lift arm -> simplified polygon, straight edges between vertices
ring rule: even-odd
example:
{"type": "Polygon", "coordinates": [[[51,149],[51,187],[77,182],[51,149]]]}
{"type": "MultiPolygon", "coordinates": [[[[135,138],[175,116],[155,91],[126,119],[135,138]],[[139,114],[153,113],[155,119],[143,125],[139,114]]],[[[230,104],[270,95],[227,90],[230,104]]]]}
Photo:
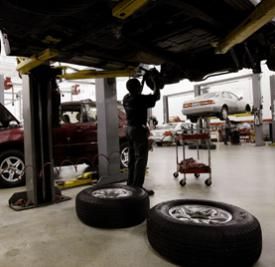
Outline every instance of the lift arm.
{"type": "MultiPolygon", "coordinates": [[[[126,77],[133,76],[137,74],[137,68],[132,67],[127,69],[119,70],[77,70],[66,66],[62,66],[63,72],[62,74],[57,76],[59,78],[63,78],[67,80],[83,79],[100,78],[105,78],[126,77]],[[72,73],[68,73],[67,70],[72,69],[75,71],[72,73]]],[[[45,63],[49,60],[57,56],[58,52],[50,49],[46,49],[39,54],[33,56],[29,58],[25,57],[18,57],[17,60],[18,61],[17,70],[20,74],[27,74],[33,69],[45,63]]]]}
{"type": "Polygon", "coordinates": [[[234,45],[241,43],[263,26],[267,23],[271,21],[275,16],[275,0],[263,0],[247,18],[236,28],[231,32],[222,40],[216,45],[216,54],[224,54],[228,52],[234,45]]]}
{"type": "Polygon", "coordinates": [[[122,70],[112,70],[108,71],[92,70],[80,70],[73,73],[66,73],[66,67],[64,68],[63,66],[63,68],[65,71],[63,74],[56,76],[59,78],[63,78],[67,80],[84,79],[109,78],[122,77],[126,77],[133,76],[136,74],[136,70],[135,68],[131,68],[122,70]]]}
{"type": "Polygon", "coordinates": [[[123,20],[132,15],[139,10],[150,1],[148,0],[124,0],[120,2],[113,8],[112,13],[112,15],[115,17],[123,20]]]}
{"type": "Polygon", "coordinates": [[[41,65],[50,59],[53,58],[58,55],[58,52],[53,50],[47,49],[38,54],[39,55],[35,55],[29,58],[23,57],[18,57],[17,60],[18,61],[17,70],[21,74],[28,74],[30,71],[31,70],[41,65]]]}

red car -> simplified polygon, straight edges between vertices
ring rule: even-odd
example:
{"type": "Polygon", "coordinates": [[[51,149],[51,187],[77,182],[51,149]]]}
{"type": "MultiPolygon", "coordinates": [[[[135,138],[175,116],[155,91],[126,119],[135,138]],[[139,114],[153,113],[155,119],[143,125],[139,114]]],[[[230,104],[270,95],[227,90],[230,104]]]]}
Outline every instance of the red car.
{"type": "MultiPolygon", "coordinates": [[[[61,113],[59,127],[53,129],[53,142],[54,166],[60,166],[71,165],[83,163],[87,164],[93,169],[97,169],[97,141],[96,108],[95,102],[91,100],[84,100],[75,102],[66,102],[61,104],[61,113]]],[[[0,186],[9,187],[22,185],[25,183],[24,144],[24,138],[23,127],[19,122],[4,106],[0,104],[0,186]]],[[[128,146],[125,129],[127,124],[126,117],[122,106],[118,105],[120,153],[121,167],[127,167],[128,163],[128,146]]]]}

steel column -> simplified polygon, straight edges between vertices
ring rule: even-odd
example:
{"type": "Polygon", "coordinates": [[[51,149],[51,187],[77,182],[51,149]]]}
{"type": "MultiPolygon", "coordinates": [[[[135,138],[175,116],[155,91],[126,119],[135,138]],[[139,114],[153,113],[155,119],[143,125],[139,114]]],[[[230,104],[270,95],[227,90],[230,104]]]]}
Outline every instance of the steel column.
{"type": "MultiPolygon", "coordinates": [[[[195,85],[194,88],[194,93],[195,97],[200,96],[201,94],[202,88],[201,90],[201,85],[195,85]]],[[[201,116],[200,118],[197,123],[197,124],[200,130],[201,129],[203,128],[203,122],[201,116]]],[[[200,143],[203,143],[204,142],[205,144],[204,140],[201,140],[200,143]]]]}
{"type": "MultiPolygon", "coordinates": [[[[24,126],[24,143],[26,183],[28,201],[32,203],[36,206],[46,203],[52,203],[55,198],[55,194],[53,176],[53,162],[52,139],[52,103],[53,89],[56,89],[55,76],[52,69],[47,66],[41,66],[31,71],[29,75],[23,75],[23,96],[24,104],[23,108],[24,126]]],[[[54,116],[58,117],[58,113],[54,116]]]]}
{"type": "Polygon", "coordinates": [[[275,75],[272,75],[270,78],[270,87],[271,103],[272,120],[272,135],[271,137],[272,143],[275,143],[275,75]]]}
{"type": "Polygon", "coordinates": [[[163,97],[163,123],[168,123],[169,121],[169,108],[168,101],[168,97],[169,96],[165,95],[163,97]]]}
{"type": "Polygon", "coordinates": [[[262,111],[262,101],[261,86],[260,84],[261,80],[261,76],[258,74],[253,74],[252,76],[252,80],[253,100],[254,120],[255,136],[255,140],[256,146],[261,146],[265,145],[265,143],[263,139],[263,130],[262,111]]]}
{"type": "Polygon", "coordinates": [[[118,115],[117,99],[116,90],[116,80],[113,78],[109,78],[105,79],[96,79],[96,103],[97,107],[98,129],[97,131],[98,135],[99,173],[100,179],[99,183],[104,184],[113,183],[121,180],[122,176],[120,173],[120,152],[119,145],[118,124],[119,126],[118,115]]]}

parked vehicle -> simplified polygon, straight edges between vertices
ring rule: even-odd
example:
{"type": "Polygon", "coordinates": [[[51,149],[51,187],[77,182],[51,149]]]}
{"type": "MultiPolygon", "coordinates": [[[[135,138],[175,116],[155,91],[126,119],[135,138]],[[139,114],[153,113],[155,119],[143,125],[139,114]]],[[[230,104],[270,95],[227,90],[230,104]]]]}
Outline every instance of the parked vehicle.
{"type": "MultiPolygon", "coordinates": [[[[53,129],[53,154],[55,166],[64,166],[84,163],[88,164],[91,168],[96,169],[98,161],[97,152],[97,129],[96,104],[91,100],[84,100],[75,102],[66,102],[61,104],[61,114],[59,127],[53,129]]],[[[6,187],[23,185],[25,181],[24,146],[24,137],[23,126],[19,122],[4,106],[0,104],[0,185],[6,187]]],[[[128,144],[125,130],[127,123],[125,114],[122,109],[118,106],[119,126],[120,156],[122,167],[127,167],[128,163],[128,144]]]]}
{"type": "Polygon", "coordinates": [[[185,125],[181,122],[177,122],[175,123],[168,123],[161,125],[157,126],[156,129],[151,130],[151,134],[150,138],[155,142],[157,146],[161,146],[164,144],[172,144],[176,142],[176,134],[182,130],[184,126],[185,125]]]}
{"type": "Polygon", "coordinates": [[[229,114],[250,112],[251,108],[249,104],[244,101],[242,97],[237,97],[234,93],[227,91],[222,91],[218,92],[213,92],[201,95],[197,97],[192,100],[185,101],[183,104],[182,113],[187,116],[187,118],[191,120],[191,122],[196,122],[200,116],[216,116],[221,119],[224,120],[229,114]]]}

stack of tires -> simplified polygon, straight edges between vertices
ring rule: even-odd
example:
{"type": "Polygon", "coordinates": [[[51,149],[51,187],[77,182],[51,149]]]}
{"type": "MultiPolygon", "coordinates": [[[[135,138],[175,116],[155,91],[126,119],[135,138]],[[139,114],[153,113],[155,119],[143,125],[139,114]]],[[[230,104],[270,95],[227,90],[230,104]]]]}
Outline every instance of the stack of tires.
{"type": "Polygon", "coordinates": [[[88,225],[103,228],[121,228],[133,226],[141,223],[147,218],[147,235],[150,244],[158,253],[169,261],[181,266],[188,267],[250,267],[260,258],[262,247],[262,234],[260,225],[257,219],[248,212],[238,207],[224,203],[204,200],[190,199],[181,199],[164,202],[158,204],[149,210],[149,198],[147,193],[143,189],[130,187],[125,185],[106,185],[104,186],[97,186],[85,189],[78,194],[76,198],[76,212],[81,221],[88,225]]]}

